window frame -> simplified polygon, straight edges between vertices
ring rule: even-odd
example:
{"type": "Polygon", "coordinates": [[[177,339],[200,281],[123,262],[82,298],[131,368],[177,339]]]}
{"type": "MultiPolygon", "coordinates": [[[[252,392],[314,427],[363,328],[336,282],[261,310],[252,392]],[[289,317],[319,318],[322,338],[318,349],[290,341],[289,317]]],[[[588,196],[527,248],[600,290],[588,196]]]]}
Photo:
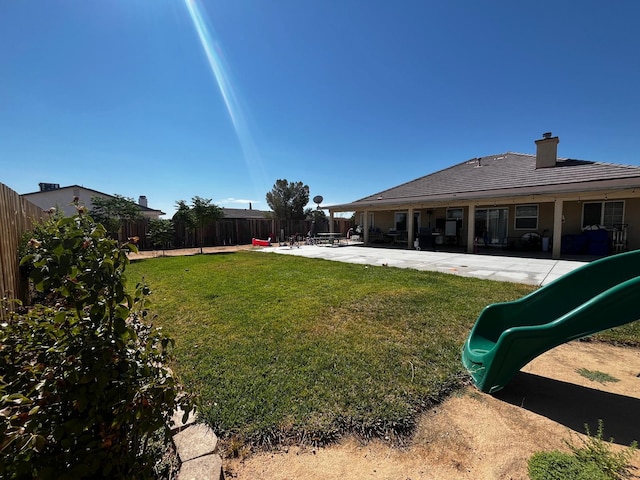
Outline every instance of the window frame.
{"type": "Polygon", "coordinates": [[[450,207],[452,208],[447,208],[445,216],[447,220],[451,220],[464,221],[464,208],[460,207],[450,207]],[[454,211],[458,211],[460,212],[460,216],[451,216],[450,213],[454,211]]]}
{"type": "Polygon", "coordinates": [[[540,211],[539,204],[519,204],[514,206],[514,230],[523,231],[537,231],[539,227],[539,221],[540,211]],[[536,215],[518,215],[518,209],[525,207],[529,207],[527,208],[535,207],[536,211],[536,215]],[[535,218],[535,226],[518,226],[518,220],[530,220],[535,218]]]}
{"type": "Polygon", "coordinates": [[[407,231],[408,227],[408,211],[397,211],[395,212],[394,213],[394,225],[393,229],[399,232],[406,231],[407,231]],[[399,221],[399,216],[404,216],[404,227],[406,228],[398,228],[399,223],[401,224],[402,220],[399,221]]]}
{"type": "Polygon", "coordinates": [[[604,226],[606,229],[610,230],[614,229],[616,225],[620,225],[624,224],[626,205],[625,200],[603,200],[599,201],[586,201],[582,202],[581,222],[580,224],[582,229],[594,225],[604,226]],[[585,209],[587,205],[600,205],[600,223],[585,225],[585,209]],[[621,204],[622,208],[620,215],[619,222],[614,221],[609,225],[605,224],[606,206],[608,204],[621,204]]]}

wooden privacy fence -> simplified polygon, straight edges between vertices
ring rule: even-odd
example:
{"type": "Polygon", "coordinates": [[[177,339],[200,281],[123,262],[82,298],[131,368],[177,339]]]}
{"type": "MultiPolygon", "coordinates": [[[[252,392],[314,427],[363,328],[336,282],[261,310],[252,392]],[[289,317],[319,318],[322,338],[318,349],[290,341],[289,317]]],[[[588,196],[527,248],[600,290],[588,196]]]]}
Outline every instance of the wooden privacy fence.
{"type": "MultiPolygon", "coordinates": [[[[24,293],[19,271],[18,247],[23,233],[33,228],[34,224],[47,216],[44,211],[21,197],[17,193],[0,182],[0,298],[17,299],[24,299],[24,293]]],[[[4,318],[4,309],[0,307],[0,318],[4,318]]]]}

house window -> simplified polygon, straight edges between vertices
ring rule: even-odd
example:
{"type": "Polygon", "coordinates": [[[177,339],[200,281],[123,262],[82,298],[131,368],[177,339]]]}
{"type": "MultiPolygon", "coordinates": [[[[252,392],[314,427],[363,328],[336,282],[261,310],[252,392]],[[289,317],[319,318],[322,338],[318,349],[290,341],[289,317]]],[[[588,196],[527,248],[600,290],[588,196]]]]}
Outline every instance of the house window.
{"type": "Polygon", "coordinates": [[[446,218],[450,220],[458,220],[462,221],[463,219],[463,208],[448,208],[446,212],[446,218]]]}
{"type": "Polygon", "coordinates": [[[582,228],[594,225],[600,225],[612,229],[617,225],[623,224],[624,214],[624,201],[605,201],[603,202],[587,202],[583,203],[583,213],[582,228]]]}
{"type": "MultiPolygon", "coordinates": [[[[373,230],[375,228],[374,217],[374,213],[368,213],[368,226],[369,230],[373,230]]],[[[360,213],[360,218],[359,225],[363,227],[364,229],[364,222],[365,216],[364,218],[365,213],[360,213]]]]}
{"type": "Polygon", "coordinates": [[[407,229],[407,213],[405,212],[396,212],[395,215],[395,230],[398,231],[406,231],[407,229]]]}
{"type": "Polygon", "coordinates": [[[515,208],[515,229],[526,230],[538,230],[538,205],[516,205],[515,208]]]}

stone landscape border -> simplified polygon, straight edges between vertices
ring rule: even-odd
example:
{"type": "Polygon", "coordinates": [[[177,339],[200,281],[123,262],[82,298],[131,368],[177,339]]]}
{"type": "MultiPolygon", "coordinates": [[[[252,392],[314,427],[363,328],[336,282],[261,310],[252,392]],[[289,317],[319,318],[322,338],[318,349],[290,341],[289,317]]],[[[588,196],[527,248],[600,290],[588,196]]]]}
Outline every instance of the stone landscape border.
{"type": "Polygon", "coordinates": [[[217,452],[218,439],[214,432],[205,424],[197,422],[197,413],[191,412],[186,421],[182,422],[184,411],[178,410],[172,415],[171,426],[171,431],[177,454],[181,464],[176,480],[224,480],[221,457],[217,452]]]}

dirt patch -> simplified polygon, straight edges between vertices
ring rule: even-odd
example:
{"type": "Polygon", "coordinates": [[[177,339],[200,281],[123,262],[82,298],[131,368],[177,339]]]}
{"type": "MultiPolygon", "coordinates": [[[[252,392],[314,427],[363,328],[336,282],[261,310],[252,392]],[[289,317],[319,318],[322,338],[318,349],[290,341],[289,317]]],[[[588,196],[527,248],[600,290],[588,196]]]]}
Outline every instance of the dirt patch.
{"type": "MultiPolygon", "coordinates": [[[[378,440],[364,444],[353,438],[347,438],[338,444],[326,448],[292,447],[278,452],[253,454],[243,459],[224,459],[224,466],[227,477],[241,480],[330,480],[345,479],[356,480],[373,479],[396,480],[527,479],[527,460],[537,451],[554,449],[567,450],[566,439],[578,445],[586,422],[594,432],[599,418],[603,420],[605,438],[613,437],[623,447],[640,438],[640,426],[637,421],[640,404],[640,349],[616,347],[600,343],[576,341],[556,348],[535,359],[522,370],[503,391],[493,396],[481,393],[471,386],[423,415],[415,433],[406,448],[394,448],[378,440]],[[606,373],[619,381],[602,384],[588,379],[576,372],[581,368],[606,373]]],[[[636,452],[633,465],[640,469],[640,453],[636,452]]]]}
{"type": "MultiPolygon", "coordinates": [[[[131,253],[128,255],[130,260],[136,260],[148,258],[153,258],[167,256],[186,256],[200,254],[200,248],[186,248],[182,249],[152,250],[147,250],[136,253],[131,253]]],[[[235,245],[231,246],[203,247],[203,254],[227,253],[245,250],[256,249],[251,245],[235,245]]]]}

